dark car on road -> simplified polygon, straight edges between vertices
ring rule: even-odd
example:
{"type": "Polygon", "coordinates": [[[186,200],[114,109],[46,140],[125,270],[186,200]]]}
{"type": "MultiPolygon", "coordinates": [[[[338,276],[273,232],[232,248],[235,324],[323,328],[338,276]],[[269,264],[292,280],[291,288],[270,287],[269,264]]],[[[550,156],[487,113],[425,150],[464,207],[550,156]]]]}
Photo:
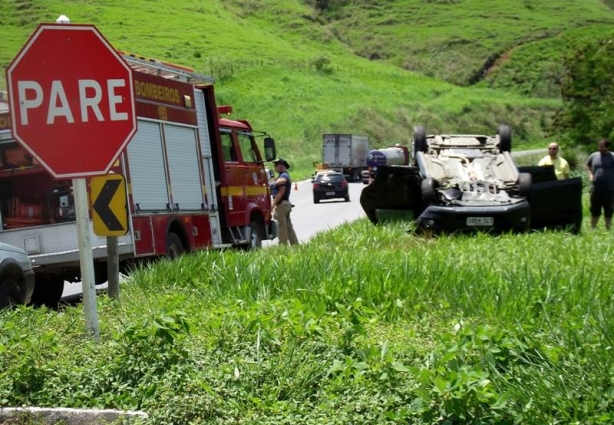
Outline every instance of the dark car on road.
{"type": "Polygon", "coordinates": [[[454,134],[426,135],[423,127],[417,127],[414,134],[413,165],[380,167],[373,182],[364,189],[361,196],[361,204],[372,223],[377,223],[376,211],[380,209],[404,209],[413,210],[414,219],[419,229],[452,231],[473,229],[511,231],[526,231],[530,229],[565,228],[575,232],[580,230],[582,219],[582,183],[580,178],[557,180],[552,167],[517,167],[511,156],[511,132],[508,126],[501,126],[495,136],[454,134]]]}
{"type": "Polygon", "coordinates": [[[19,248],[5,243],[0,242],[0,308],[16,304],[27,304],[30,302],[34,288],[35,280],[34,274],[30,260],[26,252],[19,248]]]}
{"type": "Polygon", "coordinates": [[[347,202],[350,202],[348,183],[343,174],[342,173],[330,171],[331,172],[321,172],[316,175],[313,184],[313,195],[314,203],[318,204],[321,200],[336,199],[342,199],[347,202]]]}

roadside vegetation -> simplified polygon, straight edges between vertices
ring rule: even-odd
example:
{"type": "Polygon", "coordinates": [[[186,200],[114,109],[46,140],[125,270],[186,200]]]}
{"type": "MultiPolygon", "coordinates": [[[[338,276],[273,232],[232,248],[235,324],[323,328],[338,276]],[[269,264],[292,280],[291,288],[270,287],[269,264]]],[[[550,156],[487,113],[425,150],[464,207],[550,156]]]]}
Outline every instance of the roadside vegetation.
{"type": "Polygon", "coordinates": [[[189,254],[172,263],[163,261],[133,273],[122,288],[122,303],[99,297],[102,332],[100,344],[94,343],[83,334],[83,307],[67,307],[60,312],[23,308],[0,312],[0,405],[24,405],[142,409],[150,414],[154,423],[369,424],[393,423],[478,424],[611,423],[614,398],[614,361],[611,352],[614,339],[610,233],[587,230],[579,237],[560,232],[494,236],[487,235],[423,238],[407,233],[407,221],[390,221],[376,228],[363,220],[317,236],[313,242],[293,249],[274,248],[252,253],[218,251],[189,254]]]}
{"type": "Polygon", "coordinates": [[[95,23],[116,48],[192,67],[199,72],[213,75],[217,79],[216,90],[220,104],[231,104],[235,109],[234,117],[249,118],[257,129],[269,131],[278,141],[280,155],[288,157],[301,177],[311,174],[312,162],[320,159],[321,135],[330,131],[367,134],[375,148],[397,143],[410,144],[413,125],[424,125],[431,131],[493,134],[501,122],[513,127],[517,149],[542,146],[553,136],[552,118],[562,104],[556,88],[568,37],[575,39],[577,34],[593,34],[614,22],[614,12],[599,0],[555,0],[547,2],[490,0],[441,1],[437,0],[354,1],[278,0],[263,2],[251,0],[208,1],[192,0],[181,2],[140,0],[132,2],[128,13],[124,2],[110,1],[41,2],[0,0],[1,19],[0,70],[4,70],[39,22],[53,21],[61,14],[66,14],[76,23],[95,23]]]}

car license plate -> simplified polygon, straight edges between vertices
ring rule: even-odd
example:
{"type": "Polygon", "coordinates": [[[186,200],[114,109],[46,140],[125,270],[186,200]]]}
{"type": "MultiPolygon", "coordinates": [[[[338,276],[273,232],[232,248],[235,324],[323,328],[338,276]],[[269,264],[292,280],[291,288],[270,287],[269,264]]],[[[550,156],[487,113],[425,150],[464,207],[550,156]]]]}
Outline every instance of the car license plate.
{"type": "Polygon", "coordinates": [[[493,226],[494,224],[494,218],[492,217],[468,217],[466,221],[468,227],[469,226],[493,226]]]}
{"type": "Polygon", "coordinates": [[[335,194],[335,192],[333,191],[331,192],[326,192],[326,195],[329,196],[334,196],[335,194]]]}

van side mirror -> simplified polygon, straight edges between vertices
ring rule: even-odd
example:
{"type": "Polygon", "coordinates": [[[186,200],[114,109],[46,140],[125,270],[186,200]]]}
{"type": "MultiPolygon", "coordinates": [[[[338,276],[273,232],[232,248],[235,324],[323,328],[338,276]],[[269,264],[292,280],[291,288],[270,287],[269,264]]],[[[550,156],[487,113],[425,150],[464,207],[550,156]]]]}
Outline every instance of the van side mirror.
{"type": "Polygon", "coordinates": [[[273,161],[276,157],[276,148],[274,139],[270,137],[266,137],[264,140],[264,148],[265,158],[267,162],[273,161]]]}

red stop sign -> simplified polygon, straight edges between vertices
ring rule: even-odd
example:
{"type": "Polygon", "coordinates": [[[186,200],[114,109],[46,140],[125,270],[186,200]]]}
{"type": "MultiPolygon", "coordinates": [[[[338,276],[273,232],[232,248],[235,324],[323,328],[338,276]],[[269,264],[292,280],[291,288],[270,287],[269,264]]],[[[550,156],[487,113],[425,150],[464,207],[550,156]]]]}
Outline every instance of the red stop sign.
{"type": "Polygon", "coordinates": [[[116,51],[94,26],[41,24],[12,62],[7,71],[8,88],[14,137],[56,178],[75,178],[107,173],[136,131],[132,71],[116,51]]]}

